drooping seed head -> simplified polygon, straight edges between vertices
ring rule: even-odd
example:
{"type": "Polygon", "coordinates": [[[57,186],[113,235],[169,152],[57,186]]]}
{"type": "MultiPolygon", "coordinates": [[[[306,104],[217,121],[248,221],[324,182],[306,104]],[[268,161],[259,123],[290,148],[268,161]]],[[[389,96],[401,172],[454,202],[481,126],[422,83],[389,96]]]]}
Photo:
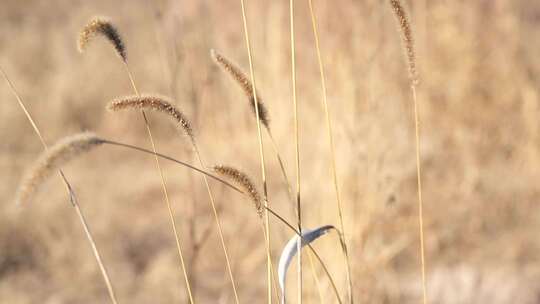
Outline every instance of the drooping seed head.
{"type": "Polygon", "coordinates": [[[412,32],[410,23],[407,15],[404,9],[399,0],[390,0],[390,3],[399,26],[407,58],[410,77],[413,84],[418,84],[418,78],[416,64],[416,55],[414,45],[414,40],[412,32]]]}
{"type": "Polygon", "coordinates": [[[27,173],[24,176],[17,192],[16,201],[18,204],[27,202],[54,171],[58,169],[63,165],[83,154],[102,144],[103,140],[93,133],[89,132],[85,132],[64,138],[59,141],[53,146],[42,154],[27,173]]]}
{"type": "Polygon", "coordinates": [[[251,199],[254,204],[256,209],[259,216],[262,216],[264,210],[262,200],[260,195],[257,189],[252,181],[248,175],[241,171],[235,168],[228,166],[221,165],[217,165],[212,168],[217,174],[230,180],[243,189],[245,192],[251,199]]]}
{"type": "Polygon", "coordinates": [[[84,52],[88,44],[92,41],[95,36],[101,35],[103,36],[112,43],[118,56],[125,62],[127,62],[127,58],[126,49],[122,39],[119,33],[112,23],[106,18],[102,17],[93,17],[85,27],[81,31],[79,35],[78,42],[78,48],[80,52],[84,52]]]}
{"type": "Polygon", "coordinates": [[[194,133],[190,122],[184,114],[176,107],[172,103],[167,97],[156,95],[142,95],[140,96],[135,95],[131,96],[127,96],[116,98],[107,105],[108,110],[113,111],[117,111],[129,109],[139,109],[144,110],[146,109],[156,111],[165,114],[171,118],[172,118],[176,126],[185,133],[192,140],[194,140],[194,133]]]}
{"type": "MultiPolygon", "coordinates": [[[[216,63],[225,71],[237,82],[248,98],[252,112],[256,115],[255,102],[254,104],[255,97],[252,84],[250,80],[247,76],[242,70],[229,60],[215,50],[211,50],[211,56],[216,63]]],[[[264,103],[260,97],[259,93],[257,91],[257,106],[259,117],[260,122],[267,128],[269,128],[269,115],[264,103]]]]}

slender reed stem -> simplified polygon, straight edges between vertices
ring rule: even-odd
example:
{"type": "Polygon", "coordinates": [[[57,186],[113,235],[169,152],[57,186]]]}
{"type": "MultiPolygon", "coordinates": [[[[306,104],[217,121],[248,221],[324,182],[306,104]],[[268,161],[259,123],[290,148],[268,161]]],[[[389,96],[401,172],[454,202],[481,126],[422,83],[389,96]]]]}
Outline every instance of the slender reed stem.
{"type": "MultiPolygon", "coordinates": [[[[272,273],[271,271],[272,287],[273,291],[276,301],[278,301],[280,297],[280,296],[279,292],[277,288],[278,284],[276,280],[276,276],[272,261],[270,259],[272,273]]],[[[266,230],[265,223],[266,222],[262,221],[260,223],[261,230],[263,234],[264,239],[266,240],[267,236],[266,235],[266,230]]]]}
{"type": "MultiPolygon", "coordinates": [[[[114,304],[118,304],[112,284],[96,244],[86,220],[81,209],[73,189],[62,170],[59,170],[58,172],[63,181],[69,196],[70,201],[76,212],[83,227],[86,236],[91,246],[94,255],[107,288],[110,300],[114,304]]],[[[0,71],[10,88],[13,94],[16,98],[20,107],[23,111],[25,115],[39,139],[45,151],[47,151],[48,147],[37,125],[30,114],[16,89],[4,70],[0,66],[0,71]]]]}
{"type": "Polygon", "coordinates": [[[414,106],[415,133],[416,153],[417,184],[418,192],[419,231],[420,237],[421,270],[422,274],[423,298],[423,303],[426,304],[427,302],[427,289],[426,284],[425,261],[424,232],[423,213],[422,186],[421,176],[420,149],[420,122],[419,118],[417,96],[415,83],[413,82],[411,85],[411,89],[414,106]]]}
{"type": "Polygon", "coordinates": [[[413,33],[408,17],[400,1],[398,0],[390,0],[390,4],[399,27],[408,66],[411,90],[414,107],[415,141],[416,158],[417,180],[418,204],[419,229],[420,239],[421,270],[422,274],[422,280],[423,302],[425,304],[427,303],[427,293],[425,269],[425,248],[424,244],[423,211],[422,188],[421,176],[420,149],[420,123],[416,87],[419,81],[413,33]]]}
{"type": "Polygon", "coordinates": [[[307,252],[308,258],[308,260],[310,264],[310,268],[312,273],[313,278],[314,278],[317,289],[317,293],[319,297],[320,303],[324,303],[324,300],[322,291],[322,287],[315,267],[314,258],[313,254],[309,251],[307,252]]]}
{"type": "MultiPolygon", "coordinates": [[[[289,0],[290,8],[290,33],[291,55],[291,66],[292,90],[293,94],[292,95],[294,118],[295,159],[296,179],[296,206],[298,230],[301,235],[302,232],[302,219],[300,195],[301,191],[300,186],[300,164],[299,141],[298,108],[297,100],[296,79],[295,45],[294,11],[294,0],[289,0]]],[[[297,264],[298,286],[298,303],[302,304],[302,263],[301,240],[299,239],[297,243],[297,249],[298,255],[297,264]]]]}
{"type": "MultiPolygon", "coordinates": [[[[293,209],[295,208],[294,203],[295,203],[295,199],[289,179],[286,172],[284,163],[279,152],[277,145],[269,127],[266,127],[267,133],[271,141],[273,149],[279,164],[281,173],[284,180],[284,183],[287,188],[289,198],[293,204],[293,209]]],[[[318,293],[321,303],[323,303],[322,290],[320,282],[316,272],[314,263],[313,256],[309,251],[308,256],[311,270],[315,281],[317,286],[318,293]]]]}
{"type": "MultiPolygon", "coordinates": [[[[163,195],[167,206],[169,218],[170,218],[172,229],[174,234],[182,270],[183,275],[185,280],[188,296],[191,304],[195,304],[193,297],[189,280],[183,255],[179,234],[176,227],[176,223],[174,217],[174,213],[170,202],[168,193],[162,169],[159,162],[157,155],[153,155],[155,156],[156,167],[159,172],[163,195]]],[[[152,147],[152,151],[156,154],[156,148],[149,122],[146,115],[144,110],[141,111],[149,139],[152,147]]],[[[123,63],[128,76],[132,87],[136,95],[141,96],[137,88],[131,71],[127,62],[124,59],[123,63]]]]}
{"type": "MultiPolygon", "coordinates": [[[[230,278],[236,303],[239,304],[239,299],[234,278],[232,271],[230,260],[225,242],[221,225],[218,213],[215,204],[215,200],[209,184],[206,175],[203,175],[203,177],[207,191],[209,195],[211,205],[217,228],[218,228],[218,233],[223,250],[225,256],[227,267],[228,274],[230,278]]],[[[202,160],[198,146],[193,138],[192,138],[191,142],[196,154],[196,156],[201,167],[204,168],[205,166],[202,160]]]]}
{"type": "Polygon", "coordinates": [[[338,212],[339,222],[343,240],[342,244],[345,257],[345,263],[348,285],[349,304],[354,302],[353,294],[351,270],[346,239],[343,215],[343,211],[337,175],[337,170],[334,139],[333,136],[330,114],[327,97],[327,90],[325,73],[320,45],[318,30],[317,21],[313,6],[312,0],[308,0],[312,24],[312,28],[314,37],[321,81],[322,99],[326,121],[328,140],[329,140],[331,156],[331,168],[338,212]]]}
{"type": "Polygon", "coordinates": [[[270,128],[266,128],[268,136],[269,136],[272,146],[273,149],[279,164],[281,173],[284,180],[285,185],[286,185],[289,198],[292,202],[295,202],[295,196],[294,198],[292,187],[287,174],[286,171],[285,166],[278,149],[277,144],[270,130],[270,128]]]}
{"type": "MultiPolygon", "coordinates": [[[[259,113],[257,92],[254,71],[253,59],[247,20],[245,5],[244,0],[240,0],[246,47],[248,53],[250,76],[252,82],[253,100],[256,118],[257,131],[261,166],[261,174],[263,186],[264,203],[266,208],[269,205],[266,176],[265,160],[261,129],[261,125],[259,113]]],[[[267,260],[267,287],[268,303],[272,304],[272,281],[271,277],[272,273],[271,262],[271,251],[270,228],[268,212],[265,212],[264,221],[265,219],[266,236],[267,260]]]]}
{"type": "Polygon", "coordinates": [[[69,190],[70,195],[70,199],[81,222],[85,232],[87,238],[92,248],[92,250],[96,259],[108,290],[109,296],[111,299],[112,303],[117,303],[116,297],[114,293],[110,279],[102,260],[93,237],[86,220],[80,207],[78,203],[72,188],[70,184],[66,180],[64,174],[60,170],[60,174],[61,174],[66,186],[69,190]]]}
{"type": "Polygon", "coordinates": [[[217,181],[238,192],[243,193],[239,188],[235,186],[223,179],[206,171],[205,171],[187,163],[176,159],[158,152],[154,152],[150,150],[133,145],[123,143],[105,139],[101,139],[103,143],[106,144],[122,147],[153,155],[154,155],[178,164],[200,173],[217,181]]]}

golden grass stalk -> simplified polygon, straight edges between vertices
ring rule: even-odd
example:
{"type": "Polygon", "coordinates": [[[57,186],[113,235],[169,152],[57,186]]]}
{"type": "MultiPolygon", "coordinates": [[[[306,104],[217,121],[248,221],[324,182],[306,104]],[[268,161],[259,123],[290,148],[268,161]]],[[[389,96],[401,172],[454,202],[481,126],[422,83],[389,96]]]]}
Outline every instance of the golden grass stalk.
{"type": "Polygon", "coordinates": [[[98,137],[92,133],[87,132],[67,137],[61,140],[52,147],[44,152],[35,163],[31,169],[24,176],[18,189],[15,201],[19,204],[28,202],[32,196],[55,171],[65,164],[83,154],[102,144],[98,137]]]}
{"type": "MultiPolygon", "coordinates": [[[[203,177],[207,191],[209,195],[211,205],[219,236],[226,262],[228,274],[230,279],[236,304],[239,304],[239,299],[235,281],[233,274],[230,260],[221,225],[215,202],[214,196],[211,190],[207,177],[203,175],[203,177]]],[[[201,167],[205,167],[204,163],[201,156],[200,151],[196,142],[194,138],[192,138],[192,145],[195,151],[196,156],[201,167]]]]}
{"type": "Polygon", "coordinates": [[[119,111],[129,109],[137,109],[141,110],[146,109],[160,112],[167,115],[172,118],[177,126],[189,136],[191,140],[194,140],[194,133],[190,122],[184,114],[174,106],[168,98],[158,95],[151,94],[147,95],[128,96],[116,98],[108,104],[107,109],[111,111],[119,111]]]}
{"type": "Polygon", "coordinates": [[[420,126],[419,113],[416,89],[418,82],[418,78],[416,66],[416,61],[414,43],[411,27],[408,17],[399,0],[390,0],[390,3],[399,26],[406,54],[411,82],[411,90],[414,107],[415,139],[416,155],[417,182],[418,198],[418,210],[419,224],[420,246],[421,266],[422,280],[423,304],[427,304],[427,294],[425,262],[424,230],[423,219],[422,181],[421,176],[420,149],[420,126]]]}
{"type": "MultiPolygon", "coordinates": [[[[156,95],[139,95],[137,96],[130,96],[118,98],[108,104],[108,109],[112,111],[116,111],[128,109],[138,109],[142,110],[147,109],[159,112],[165,114],[171,118],[180,130],[186,133],[190,139],[200,165],[202,168],[204,166],[191,124],[185,115],[170,102],[167,98],[156,95]]],[[[227,269],[231,282],[236,302],[238,303],[239,301],[238,295],[227,248],[224,238],[219,217],[215,203],[215,200],[206,176],[202,175],[208,192],[220,240],[226,261],[227,269]]]]}
{"type": "Polygon", "coordinates": [[[125,46],[121,37],[119,33],[115,27],[107,18],[103,17],[93,17],[85,26],[79,35],[78,42],[78,48],[80,52],[84,52],[89,43],[93,40],[93,38],[100,35],[104,37],[111,42],[118,56],[125,62],[127,62],[127,55],[125,46]]]}
{"type": "MultiPolygon", "coordinates": [[[[117,53],[121,59],[133,89],[136,95],[140,95],[135,83],[134,78],[128,64],[125,48],[122,40],[115,27],[106,19],[99,17],[94,17],[81,32],[79,36],[79,49],[83,50],[92,37],[98,34],[104,35],[113,45],[117,53]]],[[[176,223],[174,217],[174,213],[170,201],[163,173],[157,155],[155,155],[156,168],[158,171],[160,178],[164,200],[168,209],[168,213],[176,243],[183,275],[186,283],[186,287],[190,303],[194,304],[193,296],[186,268],[180,241],[179,234],[176,227],[176,223]]],[[[147,132],[154,154],[156,154],[156,148],[149,122],[143,109],[140,111],[143,118],[147,132]]]]}
{"type": "Polygon", "coordinates": [[[331,169],[336,197],[336,202],[338,209],[338,214],[340,229],[343,234],[341,237],[343,241],[342,242],[345,261],[346,272],[348,284],[348,291],[349,303],[354,303],[353,290],[352,277],[347,244],[346,240],[342,206],[337,175],[337,167],[336,162],[335,147],[332,129],[332,125],[330,116],[330,112],[327,97],[327,92],[325,72],[322,60],[322,55],[320,46],[317,22],[312,0],[308,0],[311,18],[317,56],[321,81],[322,97],[322,101],[326,119],[326,128],[330,147],[331,165],[331,169]]]}
{"type": "MultiPolygon", "coordinates": [[[[294,7],[294,0],[289,1],[290,10],[290,33],[291,55],[291,68],[292,90],[292,98],[294,118],[294,130],[295,152],[296,190],[296,202],[297,220],[298,230],[301,236],[302,234],[302,221],[301,202],[300,163],[299,136],[299,120],[298,113],[297,90],[296,82],[295,39],[294,7]]],[[[297,261],[298,283],[298,303],[302,304],[302,261],[301,242],[299,238],[297,243],[298,257],[297,261]]]]}
{"type": "MultiPolygon", "coordinates": [[[[76,212],[83,227],[87,239],[91,246],[91,248],[107,288],[108,294],[110,299],[113,304],[117,304],[117,302],[113,286],[96,244],[93,237],[90,229],[79,205],[76,195],[64,173],[59,168],[58,172],[67,190],[70,201],[76,212]]],[[[8,84],[13,94],[16,98],[20,107],[23,111],[27,119],[30,123],[34,131],[38,137],[45,151],[47,151],[48,147],[37,125],[24,104],[22,99],[9,78],[2,68],[0,66],[0,72],[8,84]]]]}
{"type": "Polygon", "coordinates": [[[253,203],[257,212],[260,217],[262,217],[264,210],[261,197],[256,187],[249,176],[243,172],[233,167],[221,165],[217,165],[212,168],[217,174],[230,180],[240,187],[249,197],[253,203]]]}
{"type": "MultiPolygon", "coordinates": [[[[264,149],[263,144],[261,128],[261,117],[259,109],[259,103],[257,94],[256,83],[253,60],[246,11],[244,0],[240,0],[242,16],[242,20],[244,31],[244,35],[246,44],[246,48],[248,56],[250,76],[252,83],[252,92],[253,96],[252,101],[255,110],[258,141],[259,145],[259,151],[261,170],[261,175],[263,187],[264,201],[265,207],[268,208],[269,202],[267,186],[264,149]]],[[[272,266],[270,230],[270,225],[268,212],[265,212],[265,228],[266,232],[267,266],[267,292],[268,304],[272,304],[272,272],[273,274],[272,266]]]]}

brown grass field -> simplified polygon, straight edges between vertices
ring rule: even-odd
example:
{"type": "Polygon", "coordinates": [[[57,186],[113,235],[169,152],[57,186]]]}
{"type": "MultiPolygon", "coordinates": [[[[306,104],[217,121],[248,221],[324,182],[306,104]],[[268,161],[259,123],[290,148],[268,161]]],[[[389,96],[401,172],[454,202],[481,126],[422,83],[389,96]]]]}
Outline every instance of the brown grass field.
{"type": "MultiPolygon", "coordinates": [[[[427,303],[540,304],[540,2],[520,0],[436,1],[402,1],[412,24],[420,82],[418,86],[427,303]]],[[[76,48],[79,32],[93,16],[107,16],[117,28],[124,41],[131,70],[140,93],[167,95],[190,119],[205,165],[230,164],[249,174],[262,194],[257,125],[243,91],[211,60],[210,49],[217,50],[250,74],[239,0],[87,1],[0,0],[0,66],[9,76],[49,144],[82,131],[92,131],[105,138],[151,149],[142,116],[135,111],[109,112],[105,106],[114,98],[134,94],[123,65],[106,39],[96,38],[81,55],[76,48]]],[[[350,259],[355,303],[422,303],[422,293],[413,100],[400,33],[389,1],[314,0],[325,70],[335,146],[338,178],[350,259]]],[[[14,203],[22,177],[44,150],[6,82],[0,76],[0,303],[109,303],[109,295],[85,234],[60,178],[54,173],[29,202],[14,203]]],[[[75,191],[106,266],[119,303],[189,303],[154,156],[104,145],[62,166],[75,191]]],[[[296,0],[295,5],[296,60],[302,217],[302,227],[311,228],[328,224],[339,226],[316,49],[307,0],[296,0]]],[[[204,181],[199,174],[170,162],[160,160],[178,230],[195,303],[236,303],[204,181]]],[[[267,107],[273,135],[295,190],[295,145],[292,91],[289,1],[246,1],[257,93],[267,107]]],[[[210,180],[241,303],[267,303],[266,245],[257,215],[248,199],[210,180]]],[[[162,114],[147,112],[157,151],[200,167],[190,142],[162,114]]],[[[289,198],[269,137],[262,131],[266,162],[269,206],[292,223],[296,223],[295,205],[289,198]]],[[[344,303],[347,297],[347,279],[338,237],[332,233],[312,243],[332,274],[344,303]]],[[[338,303],[319,263],[313,268],[303,254],[303,303],[338,303]]],[[[281,251],[293,232],[276,219],[271,219],[271,255],[275,267],[281,251]]],[[[287,303],[297,303],[297,266],[293,261],[288,276],[287,303]]]]}

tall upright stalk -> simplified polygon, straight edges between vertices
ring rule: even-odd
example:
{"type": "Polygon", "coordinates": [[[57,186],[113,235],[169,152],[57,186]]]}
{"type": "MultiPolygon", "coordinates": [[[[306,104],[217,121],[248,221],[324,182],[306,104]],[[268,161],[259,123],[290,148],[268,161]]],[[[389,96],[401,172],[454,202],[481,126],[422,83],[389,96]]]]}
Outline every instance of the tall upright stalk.
{"type": "MultiPolygon", "coordinates": [[[[74,191],[71,185],[62,170],[60,168],[58,172],[66,188],[70,201],[76,212],[84,231],[98,265],[109,295],[110,300],[114,304],[118,304],[111,281],[98,249],[87,222],[81,209],[74,191]]],[[[38,127],[26,107],[22,99],[11,81],[3,69],[0,66],[0,72],[8,84],[19,105],[32,127],[35,133],[38,137],[45,151],[47,151],[48,147],[38,127]]]]}
{"type": "Polygon", "coordinates": [[[420,140],[420,127],[419,108],[416,87],[419,83],[416,62],[416,56],[413,33],[411,27],[408,17],[400,1],[398,0],[390,0],[390,4],[393,10],[395,18],[398,24],[402,40],[408,66],[411,92],[414,106],[415,143],[417,185],[418,203],[418,215],[419,225],[420,247],[422,282],[423,303],[427,304],[427,288],[426,283],[424,233],[423,212],[422,186],[421,173],[420,140]]]}
{"type": "Polygon", "coordinates": [[[333,136],[330,114],[327,97],[327,90],[325,73],[320,45],[316,15],[314,11],[312,0],[308,0],[312,24],[312,28],[314,37],[321,81],[322,97],[322,101],[325,113],[328,141],[329,139],[331,162],[331,169],[338,211],[338,215],[341,234],[342,232],[342,240],[343,250],[345,257],[345,263],[348,285],[349,304],[354,302],[351,270],[348,252],[343,216],[343,211],[337,175],[337,170],[334,139],[333,136]]]}
{"type": "MultiPolygon", "coordinates": [[[[256,118],[257,132],[259,147],[259,151],[261,167],[261,174],[265,207],[269,207],[265,162],[264,150],[261,131],[261,123],[260,121],[258,101],[256,86],[256,81],[254,73],[254,66],[247,20],[245,4],[244,0],[240,0],[245,40],[249,63],[250,77],[252,82],[253,100],[256,118]]],[[[266,234],[267,264],[267,290],[268,304],[272,304],[272,273],[271,250],[270,229],[269,216],[267,211],[265,211],[264,220],[266,234]]]]}
{"type": "MultiPolygon", "coordinates": [[[[295,152],[296,190],[296,200],[297,222],[299,234],[302,235],[302,218],[300,192],[301,194],[300,175],[300,162],[299,139],[299,124],[297,96],[296,75],[295,45],[294,0],[289,0],[290,22],[290,33],[291,55],[291,67],[292,89],[292,98],[294,118],[294,130],[295,152]]],[[[297,261],[298,303],[302,304],[302,263],[301,240],[299,239],[297,243],[297,250],[298,254],[297,261]]]]}
{"type": "MultiPolygon", "coordinates": [[[[194,304],[194,298],[192,292],[188,274],[187,273],[186,266],[176,222],[174,218],[174,212],[171,205],[165,181],[162,169],[157,155],[154,155],[155,159],[156,167],[159,173],[161,182],[162,190],[163,195],[167,206],[168,213],[175,239],[181,265],[183,275],[186,283],[186,287],[190,303],[194,304]]],[[[156,148],[152,133],[148,119],[144,110],[141,110],[141,114],[143,118],[148,136],[150,141],[153,153],[156,153],[156,148]]],[[[123,60],[124,67],[129,78],[133,90],[137,96],[140,96],[139,90],[137,88],[131,71],[127,62],[127,60],[123,60]]]]}
{"type": "Polygon", "coordinates": [[[427,290],[425,264],[424,226],[423,219],[423,210],[422,189],[421,170],[420,153],[419,149],[420,145],[420,126],[419,113],[416,89],[416,84],[413,82],[411,85],[411,90],[414,106],[415,133],[416,155],[417,182],[418,194],[418,213],[419,225],[420,243],[421,263],[422,281],[423,303],[427,304],[427,290]]]}
{"type": "MultiPolygon", "coordinates": [[[[231,265],[230,260],[224,238],[222,229],[217,210],[215,204],[215,200],[206,176],[204,174],[203,177],[207,191],[208,192],[215,221],[218,229],[218,233],[220,240],[224,253],[226,261],[228,274],[231,281],[236,304],[239,304],[239,299],[234,278],[231,265]]],[[[192,138],[191,141],[193,147],[198,161],[201,168],[205,167],[197,144],[194,138],[192,138]]]]}

